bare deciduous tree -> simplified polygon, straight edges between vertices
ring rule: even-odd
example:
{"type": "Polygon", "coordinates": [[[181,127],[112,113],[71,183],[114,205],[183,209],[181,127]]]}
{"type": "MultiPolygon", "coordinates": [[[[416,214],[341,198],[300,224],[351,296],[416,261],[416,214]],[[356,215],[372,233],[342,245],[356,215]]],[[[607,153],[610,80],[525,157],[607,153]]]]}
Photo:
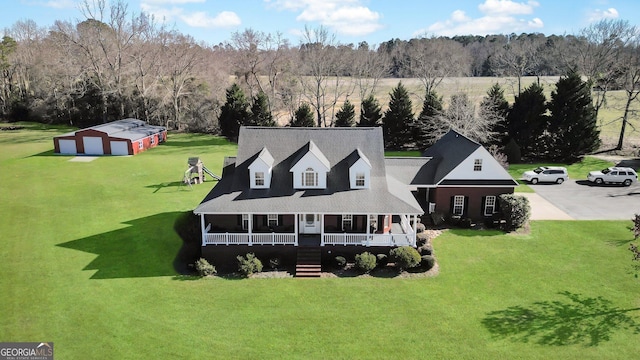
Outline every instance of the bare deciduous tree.
{"type": "Polygon", "coordinates": [[[420,79],[427,93],[433,92],[445,77],[465,76],[470,73],[471,60],[469,52],[459,43],[451,39],[438,37],[413,39],[406,45],[406,59],[411,75],[420,79]]]}

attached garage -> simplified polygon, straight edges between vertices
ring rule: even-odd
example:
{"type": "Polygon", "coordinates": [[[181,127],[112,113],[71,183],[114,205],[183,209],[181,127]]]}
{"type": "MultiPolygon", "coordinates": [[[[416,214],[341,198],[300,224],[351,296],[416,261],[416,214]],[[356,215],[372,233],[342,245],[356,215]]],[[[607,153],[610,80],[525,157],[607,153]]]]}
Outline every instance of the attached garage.
{"type": "Polygon", "coordinates": [[[102,139],[101,137],[83,137],[84,150],[84,154],[89,155],[103,155],[104,151],[102,139]]]}
{"type": "Polygon", "coordinates": [[[124,119],[105,124],[99,125],[54,137],[54,153],[70,155],[132,155],[156,146],[166,140],[166,130],[164,127],[147,125],[144,121],[135,119],[124,119]]]}

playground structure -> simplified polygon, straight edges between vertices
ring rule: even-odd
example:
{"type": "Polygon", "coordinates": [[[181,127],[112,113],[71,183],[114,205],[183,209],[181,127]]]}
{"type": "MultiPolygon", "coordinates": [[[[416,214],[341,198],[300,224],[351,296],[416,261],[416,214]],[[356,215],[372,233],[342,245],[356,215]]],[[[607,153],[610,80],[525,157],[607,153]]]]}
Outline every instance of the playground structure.
{"type": "Polygon", "coordinates": [[[220,177],[209,170],[202,162],[199,157],[190,157],[188,160],[188,167],[184,174],[182,182],[190,186],[193,184],[202,184],[205,180],[205,174],[209,175],[213,179],[218,180],[222,179],[220,177]]]}

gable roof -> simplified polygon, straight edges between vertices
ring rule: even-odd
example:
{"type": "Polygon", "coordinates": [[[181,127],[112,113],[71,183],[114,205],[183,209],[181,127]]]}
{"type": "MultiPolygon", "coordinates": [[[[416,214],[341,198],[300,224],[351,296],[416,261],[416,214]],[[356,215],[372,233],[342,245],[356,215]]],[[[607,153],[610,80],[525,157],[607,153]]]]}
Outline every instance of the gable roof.
{"type": "Polygon", "coordinates": [[[211,191],[194,212],[199,213],[307,213],[311,212],[326,213],[366,213],[377,214],[392,213],[419,214],[424,212],[405,186],[395,181],[387,181],[385,165],[382,131],[381,127],[365,128],[303,128],[241,127],[238,140],[238,153],[234,164],[230,164],[224,168],[222,179],[211,191]],[[319,151],[330,165],[326,189],[294,189],[292,175],[288,170],[308,151],[319,151]],[[274,158],[271,185],[268,189],[250,189],[248,167],[266,146],[274,158]],[[358,148],[371,164],[370,189],[351,189],[349,179],[349,158],[358,148]]]}
{"type": "Polygon", "coordinates": [[[297,156],[292,162],[292,167],[296,166],[301,159],[306,155],[310,153],[314,156],[324,165],[326,169],[331,169],[331,164],[329,161],[318,147],[312,140],[308,140],[310,141],[299,151],[297,156]]]}
{"type": "Polygon", "coordinates": [[[514,187],[519,184],[504,170],[492,172],[495,177],[487,178],[447,179],[449,174],[473,154],[479,151],[486,153],[489,158],[497,162],[479,143],[472,140],[452,129],[423,153],[423,157],[392,157],[384,159],[390,174],[403,183],[415,187],[433,187],[441,185],[452,186],[491,186],[514,187]]]}
{"type": "Polygon", "coordinates": [[[445,176],[451,172],[456,167],[478,149],[482,146],[478,143],[470,139],[454,130],[451,130],[424,152],[422,156],[431,158],[428,165],[433,171],[428,175],[434,177],[430,179],[430,183],[436,184],[443,180],[445,176]]]}
{"type": "MultiPolygon", "coordinates": [[[[260,152],[258,155],[256,160],[259,159],[266,165],[269,167],[273,167],[274,159],[266,147],[264,147],[260,152]]],[[[251,165],[255,163],[255,161],[248,165],[251,167],[251,165]]]]}

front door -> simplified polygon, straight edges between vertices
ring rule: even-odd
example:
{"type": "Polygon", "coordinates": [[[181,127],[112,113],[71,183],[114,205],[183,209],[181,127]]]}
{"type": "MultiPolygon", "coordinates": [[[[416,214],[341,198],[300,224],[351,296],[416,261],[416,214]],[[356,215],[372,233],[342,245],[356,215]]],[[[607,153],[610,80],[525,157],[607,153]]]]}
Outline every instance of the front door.
{"type": "Polygon", "coordinates": [[[301,234],[317,234],[321,233],[321,229],[320,214],[303,214],[299,216],[299,228],[301,234]]]}

